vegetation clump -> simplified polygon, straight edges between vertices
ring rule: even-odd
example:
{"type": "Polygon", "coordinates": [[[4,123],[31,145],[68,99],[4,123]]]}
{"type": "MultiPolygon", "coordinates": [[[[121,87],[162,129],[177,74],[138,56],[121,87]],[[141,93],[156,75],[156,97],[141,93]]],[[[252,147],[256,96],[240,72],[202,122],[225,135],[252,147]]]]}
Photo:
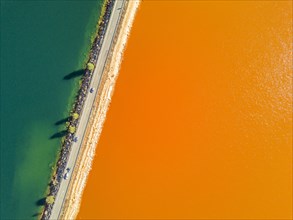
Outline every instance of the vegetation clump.
{"type": "Polygon", "coordinates": [[[75,113],[72,114],[72,118],[75,120],[77,120],[79,118],[79,114],[75,112],[75,113]]]}
{"type": "Polygon", "coordinates": [[[50,195],[52,196],[48,196],[46,199],[46,203],[49,204],[53,204],[55,200],[54,196],[50,195]]]}
{"type": "Polygon", "coordinates": [[[87,64],[87,69],[91,71],[94,69],[94,64],[90,62],[88,63],[87,64]]]}
{"type": "Polygon", "coordinates": [[[70,133],[73,133],[71,134],[75,133],[76,129],[76,127],[74,126],[69,126],[69,128],[68,128],[70,133]]]}

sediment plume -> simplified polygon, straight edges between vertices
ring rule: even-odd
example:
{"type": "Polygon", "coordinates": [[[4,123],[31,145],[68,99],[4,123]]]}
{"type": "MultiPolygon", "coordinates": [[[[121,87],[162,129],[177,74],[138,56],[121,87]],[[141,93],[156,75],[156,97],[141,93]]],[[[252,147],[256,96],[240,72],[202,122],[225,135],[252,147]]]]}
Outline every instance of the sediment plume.
{"type": "Polygon", "coordinates": [[[97,145],[103,126],[114,89],[115,83],[118,76],[121,62],[122,62],[123,54],[131,29],[135,16],[140,4],[140,0],[132,0],[127,2],[119,25],[119,29],[115,39],[113,47],[105,69],[103,75],[96,100],[93,109],[88,126],[86,130],[86,134],[76,166],[72,177],[73,179],[69,188],[64,205],[61,215],[61,219],[75,219],[78,213],[81,201],[82,194],[85,187],[88,176],[91,169],[94,156],[97,145]]]}

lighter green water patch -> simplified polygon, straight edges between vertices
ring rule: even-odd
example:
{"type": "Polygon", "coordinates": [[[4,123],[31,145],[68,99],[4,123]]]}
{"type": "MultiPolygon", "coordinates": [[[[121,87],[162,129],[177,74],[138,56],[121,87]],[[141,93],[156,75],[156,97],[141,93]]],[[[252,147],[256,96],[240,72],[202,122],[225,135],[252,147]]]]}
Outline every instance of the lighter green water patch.
{"type": "Polygon", "coordinates": [[[64,124],[55,124],[68,116],[78,90],[80,76],[65,81],[64,77],[84,67],[85,57],[90,48],[90,36],[95,29],[103,1],[99,0],[69,1],[54,0],[50,1],[39,1],[1,1],[1,101],[1,167],[1,191],[0,195],[1,207],[1,219],[36,219],[41,208],[42,200],[44,198],[52,170],[51,168],[55,161],[61,146],[60,138],[53,136],[64,129],[64,124]]]}
{"type": "Polygon", "coordinates": [[[27,216],[31,215],[31,210],[22,210],[22,206],[26,206],[27,201],[34,201],[37,206],[39,201],[43,198],[44,194],[43,190],[44,190],[50,178],[50,171],[53,164],[49,162],[47,158],[54,158],[54,157],[59,146],[59,139],[52,140],[52,142],[46,141],[48,138],[47,134],[50,132],[50,128],[48,128],[49,121],[41,121],[35,122],[32,126],[28,127],[26,134],[24,135],[24,139],[27,140],[23,145],[25,151],[18,156],[19,166],[21,168],[16,170],[13,180],[13,188],[15,189],[13,195],[14,200],[21,198],[17,204],[19,206],[14,208],[22,215],[27,216]]]}

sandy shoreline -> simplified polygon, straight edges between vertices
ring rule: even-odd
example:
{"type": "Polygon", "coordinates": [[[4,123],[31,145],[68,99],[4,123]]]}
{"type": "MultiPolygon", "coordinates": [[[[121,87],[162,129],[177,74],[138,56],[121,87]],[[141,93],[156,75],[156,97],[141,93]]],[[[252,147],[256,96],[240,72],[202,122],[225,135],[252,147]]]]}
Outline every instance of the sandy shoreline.
{"type": "Polygon", "coordinates": [[[90,121],[86,131],[86,137],[82,145],[82,150],[78,157],[74,173],[72,175],[73,180],[70,185],[65,201],[64,207],[61,214],[61,219],[75,219],[78,213],[82,195],[92,163],[94,157],[95,151],[102,129],[106,116],[107,111],[110,103],[117,77],[118,77],[120,65],[122,60],[123,54],[136,12],[140,4],[140,0],[133,0],[128,2],[124,9],[121,21],[119,27],[119,31],[115,39],[114,45],[112,49],[110,59],[108,59],[106,68],[105,68],[95,103],[93,107],[93,113],[90,117],[90,121]]]}

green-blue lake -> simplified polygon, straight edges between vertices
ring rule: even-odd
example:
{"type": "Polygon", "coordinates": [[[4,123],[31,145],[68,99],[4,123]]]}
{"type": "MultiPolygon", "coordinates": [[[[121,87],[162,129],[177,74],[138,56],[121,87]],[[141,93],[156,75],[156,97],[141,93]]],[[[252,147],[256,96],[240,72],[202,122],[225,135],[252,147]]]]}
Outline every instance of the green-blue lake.
{"type": "Polygon", "coordinates": [[[100,15],[103,0],[63,0],[4,1],[1,4],[1,140],[1,219],[36,219],[40,210],[41,201],[44,196],[50,177],[51,169],[60,148],[60,138],[52,138],[53,135],[64,129],[64,124],[55,125],[57,122],[67,117],[78,87],[80,77],[75,77],[69,80],[63,78],[68,75],[83,68],[85,57],[89,50],[90,44],[90,35],[94,32],[97,21],[100,15]]]}

